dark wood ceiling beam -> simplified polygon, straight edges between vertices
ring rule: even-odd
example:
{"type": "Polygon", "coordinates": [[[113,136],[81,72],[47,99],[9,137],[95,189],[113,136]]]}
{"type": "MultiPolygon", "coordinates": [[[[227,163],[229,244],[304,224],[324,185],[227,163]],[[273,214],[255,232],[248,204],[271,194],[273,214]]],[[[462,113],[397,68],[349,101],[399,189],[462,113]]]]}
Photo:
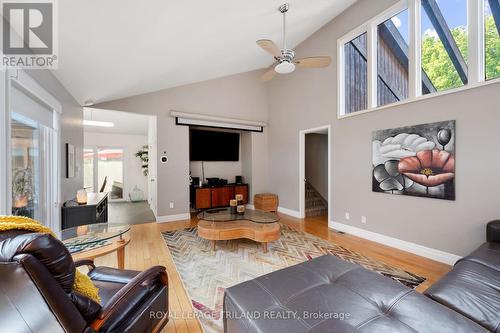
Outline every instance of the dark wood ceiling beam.
{"type": "Polygon", "coordinates": [[[467,84],[468,80],[468,72],[467,65],[456,43],[440,9],[436,1],[437,0],[422,0],[422,5],[435,29],[449,56],[461,79],[464,84],[467,84]]]}
{"type": "Polygon", "coordinates": [[[499,35],[500,35],[500,0],[488,0],[494,19],[499,35]]]}
{"type": "MultiPolygon", "coordinates": [[[[398,88],[393,85],[388,78],[388,75],[384,72],[378,71],[378,76],[381,80],[391,92],[398,101],[403,100],[405,99],[404,95],[400,92],[398,88]]],[[[360,54],[365,61],[367,61],[367,52],[364,46],[356,39],[350,42],[353,46],[360,54]]]]}
{"type": "MultiPolygon", "coordinates": [[[[393,20],[388,20],[379,26],[379,33],[386,43],[390,46],[398,60],[405,68],[409,69],[409,48],[406,41],[392,21],[393,20]]],[[[424,91],[424,93],[431,93],[437,91],[428,76],[423,69],[421,74],[424,91]]]]}
{"type": "MultiPolygon", "coordinates": [[[[381,26],[381,36],[390,46],[401,64],[407,68],[409,63],[408,58],[408,46],[396,27],[394,25],[391,29],[389,21],[381,26]]],[[[404,100],[405,96],[401,93],[399,89],[391,84],[387,74],[383,72],[378,72],[378,76],[395,97],[399,100],[404,100]]],[[[437,91],[426,73],[422,69],[422,80],[424,93],[431,93],[437,91]]],[[[367,61],[367,49],[355,38],[351,43],[365,61],[367,61]]]]}

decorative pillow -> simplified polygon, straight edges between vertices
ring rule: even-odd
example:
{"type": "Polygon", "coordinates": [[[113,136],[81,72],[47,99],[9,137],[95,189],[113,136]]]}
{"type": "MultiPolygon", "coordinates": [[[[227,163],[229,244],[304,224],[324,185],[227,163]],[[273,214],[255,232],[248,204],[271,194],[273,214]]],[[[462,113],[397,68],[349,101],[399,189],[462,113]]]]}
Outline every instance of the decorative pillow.
{"type": "MultiPolygon", "coordinates": [[[[49,228],[43,225],[37,221],[27,217],[19,216],[0,216],[0,231],[19,230],[25,230],[38,233],[44,233],[52,235],[55,238],[57,238],[54,232],[49,228]]],[[[94,286],[94,285],[90,278],[76,269],[73,289],[74,290],[88,297],[97,303],[100,303],[100,298],[98,292],[98,288],[94,286]]]]}

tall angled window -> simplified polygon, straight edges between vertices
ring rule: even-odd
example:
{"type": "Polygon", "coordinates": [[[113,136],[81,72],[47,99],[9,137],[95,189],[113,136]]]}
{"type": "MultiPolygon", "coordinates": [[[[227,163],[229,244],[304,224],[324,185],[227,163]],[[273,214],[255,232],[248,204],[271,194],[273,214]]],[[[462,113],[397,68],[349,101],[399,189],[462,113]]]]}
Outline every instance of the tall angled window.
{"type": "Polygon", "coordinates": [[[368,101],[367,60],[367,33],[365,33],[353,39],[344,45],[344,74],[345,114],[348,114],[362,110],[366,110],[368,107],[368,101]]]}
{"type": "Polygon", "coordinates": [[[485,28],[485,78],[488,80],[500,77],[500,0],[484,0],[484,6],[485,10],[484,14],[485,28]]]}
{"type": "Polygon", "coordinates": [[[408,10],[404,10],[381,24],[377,27],[377,92],[377,105],[380,106],[404,100],[408,98],[409,76],[409,23],[408,10]]]}
{"type": "Polygon", "coordinates": [[[422,30],[422,54],[423,84],[422,89],[424,94],[460,87],[468,83],[467,55],[468,43],[467,18],[467,0],[422,0],[422,20],[421,24],[422,30]]]}

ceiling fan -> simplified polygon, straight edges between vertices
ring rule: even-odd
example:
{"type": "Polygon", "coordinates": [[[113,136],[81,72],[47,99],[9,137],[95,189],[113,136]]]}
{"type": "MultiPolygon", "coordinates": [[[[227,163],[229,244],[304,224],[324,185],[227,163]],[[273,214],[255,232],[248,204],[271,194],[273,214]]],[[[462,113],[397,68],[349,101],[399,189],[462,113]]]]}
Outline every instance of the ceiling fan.
{"type": "Polygon", "coordinates": [[[331,57],[327,56],[322,56],[310,57],[295,59],[295,53],[293,49],[288,49],[286,45],[286,14],[289,9],[289,4],[285,3],[277,9],[283,14],[283,48],[279,49],[277,45],[272,40],[264,39],[258,40],[257,43],[262,49],[274,56],[275,62],[261,78],[262,81],[270,81],[277,73],[282,74],[288,74],[293,72],[297,66],[307,68],[323,68],[329,66],[331,62],[331,57]]]}

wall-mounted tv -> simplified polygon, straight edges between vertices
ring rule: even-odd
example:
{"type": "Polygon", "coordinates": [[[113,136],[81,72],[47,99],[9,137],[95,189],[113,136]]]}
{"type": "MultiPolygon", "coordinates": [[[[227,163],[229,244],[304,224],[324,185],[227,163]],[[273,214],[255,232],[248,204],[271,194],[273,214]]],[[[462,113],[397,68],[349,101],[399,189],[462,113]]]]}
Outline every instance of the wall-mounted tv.
{"type": "Polygon", "coordinates": [[[238,161],[239,159],[240,133],[236,133],[212,131],[194,129],[190,129],[190,161],[238,161]]]}

